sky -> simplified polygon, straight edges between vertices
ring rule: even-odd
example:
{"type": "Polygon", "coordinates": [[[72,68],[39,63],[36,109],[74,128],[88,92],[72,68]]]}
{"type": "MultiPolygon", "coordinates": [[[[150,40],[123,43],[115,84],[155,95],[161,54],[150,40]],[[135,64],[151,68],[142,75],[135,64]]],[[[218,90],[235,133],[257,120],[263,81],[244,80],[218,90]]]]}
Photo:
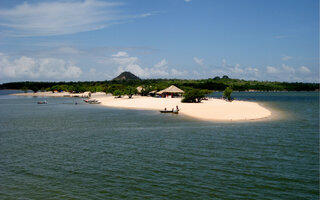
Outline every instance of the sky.
{"type": "Polygon", "coordinates": [[[160,78],[203,79],[226,75],[230,77],[249,80],[299,82],[319,82],[319,0],[313,0],[125,0],[57,0],[0,0],[0,83],[19,81],[97,81],[110,80],[124,71],[129,71],[142,78],[160,78]]]}

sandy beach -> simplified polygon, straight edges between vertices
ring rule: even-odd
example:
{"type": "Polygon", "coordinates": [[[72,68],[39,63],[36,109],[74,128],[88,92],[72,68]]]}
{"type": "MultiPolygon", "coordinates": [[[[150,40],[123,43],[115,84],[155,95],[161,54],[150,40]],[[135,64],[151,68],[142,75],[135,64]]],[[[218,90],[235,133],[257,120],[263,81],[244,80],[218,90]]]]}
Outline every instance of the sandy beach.
{"type": "Polygon", "coordinates": [[[270,111],[264,108],[257,103],[252,102],[238,101],[228,102],[224,100],[220,99],[211,99],[203,101],[200,103],[181,103],[181,98],[158,98],[135,96],[131,99],[127,98],[122,98],[116,99],[110,96],[108,97],[104,97],[100,96],[95,98],[101,101],[101,105],[112,107],[125,108],[131,109],[152,110],[164,110],[165,108],[168,110],[175,109],[177,105],[180,109],[179,114],[183,114],[198,119],[211,121],[212,120],[216,121],[219,120],[253,120],[258,119],[265,118],[271,115],[270,111]]]}
{"type": "MultiPolygon", "coordinates": [[[[91,98],[99,100],[102,106],[131,109],[144,110],[155,110],[159,111],[165,109],[170,110],[178,106],[180,110],[179,114],[182,114],[190,117],[208,121],[230,121],[255,120],[270,117],[272,112],[255,102],[240,101],[236,100],[231,102],[228,102],[222,99],[213,99],[205,100],[200,103],[181,103],[181,98],[156,98],[150,97],[134,96],[130,99],[126,96],[122,98],[115,98],[104,93],[93,93],[91,98]]],[[[75,97],[73,96],[83,97],[87,96],[87,93],[77,94],[62,93],[42,92],[36,93],[25,93],[13,94],[19,96],[63,97],[75,97]]]]}

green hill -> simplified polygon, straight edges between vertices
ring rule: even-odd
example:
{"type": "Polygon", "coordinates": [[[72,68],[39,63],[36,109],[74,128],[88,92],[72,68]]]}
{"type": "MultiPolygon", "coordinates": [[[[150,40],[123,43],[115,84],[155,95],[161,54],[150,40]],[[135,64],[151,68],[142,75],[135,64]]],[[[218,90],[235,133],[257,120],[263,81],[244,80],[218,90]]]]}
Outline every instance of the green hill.
{"type": "Polygon", "coordinates": [[[118,76],[113,79],[113,80],[118,81],[120,81],[125,80],[123,81],[130,80],[140,80],[140,78],[130,72],[125,72],[127,71],[123,72],[118,76]]]}

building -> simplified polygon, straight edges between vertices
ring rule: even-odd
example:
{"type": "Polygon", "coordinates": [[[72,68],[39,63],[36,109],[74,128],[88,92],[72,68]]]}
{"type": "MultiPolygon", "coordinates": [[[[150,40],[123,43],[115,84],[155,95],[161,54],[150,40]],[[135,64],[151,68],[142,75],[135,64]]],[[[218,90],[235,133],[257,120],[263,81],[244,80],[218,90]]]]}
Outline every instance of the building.
{"type": "Polygon", "coordinates": [[[158,92],[156,93],[159,95],[163,97],[170,98],[177,97],[181,97],[183,95],[184,91],[177,87],[173,85],[171,85],[171,86],[165,89],[158,92]]]}

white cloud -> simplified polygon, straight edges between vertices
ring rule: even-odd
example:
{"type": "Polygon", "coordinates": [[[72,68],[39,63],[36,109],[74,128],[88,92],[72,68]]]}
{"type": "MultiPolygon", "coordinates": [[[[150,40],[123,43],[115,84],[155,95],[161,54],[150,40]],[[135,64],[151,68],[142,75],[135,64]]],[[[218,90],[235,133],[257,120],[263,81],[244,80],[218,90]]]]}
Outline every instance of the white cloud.
{"type": "Polygon", "coordinates": [[[230,69],[233,73],[240,74],[244,73],[245,72],[244,69],[240,68],[240,64],[236,64],[235,66],[230,68],[230,69]]]}
{"type": "Polygon", "coordinates": [[[163,77],[164,76],[168,76],[169,74],[168,69],[167,71],[168,67],[168,64],[166,60],[164,59],[162,60],[158,63],[153,66],[155,67],[150,68],[149,71],[150,75],[163,77]]]}
{"type": "Polygon", "coordinates": [[[168,63],[167,62],[164,58],[163,60],[162,60],[158,63],[154,65],[154,68],[163,69],[163,68],[167,68],[168,63]]]}
{"type": "Polygon", "coordinates": [[[60,1],[52,2],[48,1],[35,4],[29,4],[26,2],[10,9],[0,9],[0,27],[2,27],[2,34],[6,34],[12,36],[46,36],[70,34],[101,29],[130,18],[138,18],[150,16],[150,13],[137,15],[138,16],[132,16],[121,14],[119,7],[122,3],[116,3],[97,0],[86,0],[82,1],[60,1]]]}
{"type": "Polygon", "coordinates": [[[48,79],[55,80],[61,80],[79,78],[83,71],[80,68],[73,64],[64,60],[52,58],[47,58],[37,59],[29,57],[23,56],[19,58],[15,59],[11,59],[10,57],[0,53],[0,77],[3,78],[21,79],[42,80],[48,79]]]}
{"type": "Polygon", "coordinates": [[[284,64],[282,64],[281,67],[277,68],[272,66],[268,66],[267,65],[266,70],[269,75],[266,79],[267,80],[284,81],[291,82],[296,81],[300,82],[304,81],[313,82],[318,80],[318,78],[316,74],[312,74],[310,69],[308,67],[304,66],[299,67],[297,68],[284,64]]]}
{"type": "Polygon", "coordinates": [[[231,65],[227,63],[226,59],[223,59],[222,62],[222,68],[216,69],[213,70],[213,72],[214,76],[218,76],[227,75],[230,77],[236,78],[247,79],[257,79],[261,76],[260,73],[259,69],[254,67],[241,67],[240,64],[231,65]]]}
{"type": "Polygon", "coordinates": [[[204,59],[199,59],[201,58],[194,57],[193,60],[199,65],[203,66],[204,64],[204,59]]]}
{"type": "Polygon", "coordinates": [[[120,51],[116,54],[112,55],[112,57],[128,57],[128,56],[127,52],[121,51],[120,51]]]}
{"type": "MultiPolygon", "coordinates": [[[[173,68],[169,69],[168,63],[166,59],[163,59],[152,67],[142,67],[138,58],[129,56],[127,52],[121,51],[114,54],[113,54],[111,59],[113,64],[117,65],[117,69],[114,73],[118,74],[124,71],[129,71],[140,77],[145,78],[155,78],[164,77],[181,76],[186,74],[186,72],[185,71],[181,72],[173,68]]],[[[102,62],[106,63],[110,63],[111,62],[107,59],[106,59],[102,62]]]]}
{"type": "Polygon", "coordinates": [[[301,66],[298,70],[300,70],[298,71],[304,74],[309,74],[311,72],[309,68],[305,66],[301,66]]]}
{"type": "Polygon", "coordinates": [[[260,76],[260,72],[259,69],[252,67],[249,67],[245,68],[247,74],[248,74],[254,77],[259,77],[260,76]]]}
{"type": "Polygon", "coordinates": [[[279,72],[279,70],[274,67],[270,66],[265,67],[267,68],[267,73],[274,74],[279,72]]]}
{"type": "Polygon", "coordinates": [[[191,0],[183,0],[186,2],[191,2],[191,0]]]}
{"type": "Polygon", "coordinates": [[[122,67],[126,66],[137,65],[139,61],[140,60],[136,57],[130,57],[127,52],[121,51],[120,51],[116,54],[112,55],[112,58],[113,62],[121,66],[122,67]]]}
{"type": "Polygon", "coordinates": [[[289,66],[285,64],[282,64],[282,69],[286,72],[290,74],[294,74],[296,70],[292,67],[289,66]]]}
{"type": "Polygon", "coordinates": [[[281,59],[284,61],[288,61],[289,60],[293,58],[290,56],[283,56],[281,59]]]}
{"type": "Polygon", "coordinates": [[[179,71],[173,68],[172,70],[171,68],[171,75],[176,76],[183,76],[188,74],[188,72],[184,70],[185,71],[179,71]]]}
{"type": "Polygon", "coordinates": [[[241,67],[240,64],[231,65],[227,63],[226,59],[222,59],[222,67],[217,67],[210,73],[214,76],[218,76],[227,75],[232,78],[238,78],[250,80],[254,79],[259,80],[285,81],[290,82],[294,82],[299,81],[297,82],[306,81],[310,82],[318,80],[317,76],[311,73],[311,71],[308,67],[304,66],[298,67],[294,67],[284,64],[278,67],[272,66],[266,66],[266,68],[261,68],[259,69],[255,67],[241,67]]]}

